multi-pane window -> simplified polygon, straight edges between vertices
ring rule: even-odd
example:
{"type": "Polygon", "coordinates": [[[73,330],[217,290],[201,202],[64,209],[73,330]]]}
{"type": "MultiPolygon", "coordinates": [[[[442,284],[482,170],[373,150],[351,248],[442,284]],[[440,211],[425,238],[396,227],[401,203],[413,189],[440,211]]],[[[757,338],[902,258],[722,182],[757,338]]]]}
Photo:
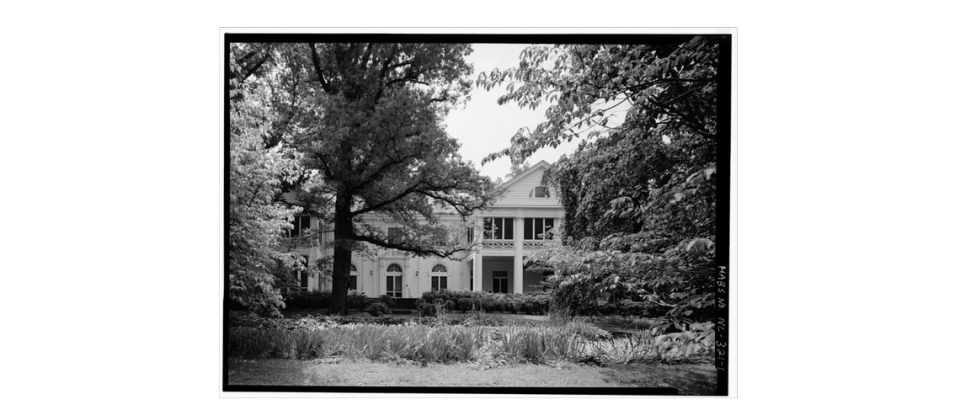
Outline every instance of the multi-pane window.
{"type": "Polygon", "coordinates": [[[292,222],[293,228],[286,230],[286,237],[296,237],[300,236],[303,232],[310,228],[310,216],[295,216],[292,222]]]}
{"type": "Polygon", "coordinates": [[[353,264],[351,264],[350,271],[350,275],[348,278],[348,290],[352,290],[357,291],[357,267],[353,264]]]}
{"type": "Polygon", "coordinates": [[[546,198],[550,197],[549,191],[547,187],[545,186],[539,186],[530,191],[530,196],[533,197],[542,198],[546,198]]]}
{"type": "Polygon", "coordinates": [[[539,240],[552,239],[552,234],[548,232],[554,227],[554,218],[526,218],[524,221],[524,240],[539,240]]]}
{"type": "MultiPolygon", "coordinates": [[[[301,289],[305,291],[308,290],[308,281],[309,275],[307,269],[303,269],[299,271],[300,277],[300,285],[301,289]]],[[[305,266],[309,266],[309,255],[302,255],[304,258],[305,266]]]]}
{"type": "Polygon", "coordinates": [[[493,293],[508,293],[508,284],[507,271],[493,271],[493,293]]]}
{"type": "Polygon", "coordinates": [[[468,243],[472,243],[474,240],[475,239],[474,234],[474,228],[468,228],[467,233],[467,239],[468,243]]]}
{"type": "MultiPolygon", "coordinates": [[[[447,276],[431,276],[431,290],[436,291],[444,289],[447,289],[447,276]]],[[[432,267],[432,273],[437,274],[446,274],[447,270],[446,265],[438,264],[432,267]]]]}
{"type": "Polygon", "coordinates": [[[447,289],[447,276],[432,276],[431,279],[431,291],[437,291],[447,289]]]}
{"type": "Polygon", "coordinates": [[[513,239],[513,218],[484,218],[483,224],[484,232],[484,239],[506,239],[508,240],[513,239]]]}
{"type": "Polygon", "coordinates": [[[402,269],[399,264],[394,263],[389,265],[387,269],[388,275],[386,278],[386,294],[391,297],[402,297],[403,282],[402,279],[402,269]]]}

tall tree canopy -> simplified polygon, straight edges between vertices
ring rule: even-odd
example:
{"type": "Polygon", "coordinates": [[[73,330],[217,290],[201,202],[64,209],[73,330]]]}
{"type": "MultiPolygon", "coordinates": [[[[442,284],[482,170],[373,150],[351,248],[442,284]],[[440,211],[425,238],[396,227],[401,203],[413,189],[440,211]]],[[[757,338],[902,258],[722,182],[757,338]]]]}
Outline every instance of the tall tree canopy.
{"type": "Polygon", "coordinates": [[[269,104],[277,110],[279,119],[271,126],[269,143],[295,147],[303,170],[294,186],[301,204],[334,223],[333,293],[330,311],[344,314],[351,253],[362,248],[364,243],[421,255],[452,256],[471,247],[457,228],[439,224],[437,210],[451,212],[463,218],[491,203],[495,195],[491,181],[458,155],[459,143],[446,134],[441,121],[450,108],[463,101],[470,87],[471,66],[463,60],[472,47],[462,44],[252,44],[237,45],[231,52],[248,57],[249,74],[237,74],[247,82],[258,83],[267,90],[269,104]],[[375,215],[400,228],[400,235],[390,236],[358,218],[364,215],[375,215]]]}
{"type": "Polygon", "coordinates": [[[555,147],[565,140],[583,139],[575,153],[561,158],[544,177],[556,188],[564,211],[563,246],[538,255],[537,259],[555,267],[558,300],[574,311],[592,303],[614,303],[625,298],[646,300],[669,308],[673,320],[714,303],[711,281],[715,272],[713,249],[716,232],[717,101],[719,46],[713,38],[697,36],[658,38],[650,44],[533,46],[524,50],[518,67],[481,74],[479,84],[488,89],[506,84],[507,93],[498,100],[532,108],[547,102],[547,120],[533,129],[522,128],[513,136],[511,146],[488,156],[485,162],[507,155],[515,162],[544,147],[555,147]]]}
{"type": "MultiPolygon", "coordinates": [[[[258,102],[264,97],[255,89],[241,89],[239,76],[230,80],[230,109],[229,213],[228,260],[229,284],[228,297],[262,314],[277,315],[283,304],[272,273],[282,269],[301,267],[299,257],[289,252],[281,239],[282,232],[291,227],[289,219],[301,209],[274,202],[283,181],[291,182],[297,175],[299,167],[289,151],[280,147],[266,148],[263,140],[276,115],[258,102]]],[[[230,73],[241,73],[242,67],[231,58],[230,73]]]]}

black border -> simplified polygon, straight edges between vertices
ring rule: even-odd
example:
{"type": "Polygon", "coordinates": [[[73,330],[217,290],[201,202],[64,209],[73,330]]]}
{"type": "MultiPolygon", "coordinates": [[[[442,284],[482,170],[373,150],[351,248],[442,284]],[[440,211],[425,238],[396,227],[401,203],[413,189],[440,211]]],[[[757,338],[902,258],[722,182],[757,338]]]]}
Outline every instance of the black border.
{"type": "Polygon", "coordinates": [[[726,269],[718,273],[717,288],[717,316],[716,339],[718,347],[715,364],[717,368],[717,396],[727,396],[729,391],[729,367],[727,362],[729,341],[729,298],[731,149],[732,145],[731,110],[732,62],[732,34],[679,33],[673,34],[425,34],[391,33],[369,34],[353,33],[331,34],[281,33],[224,33],[222,85],[223,89],[224,193],[224,252],[222,316],[222,392],[383,393],[496,394],[587,395],[613,395],[626,396],[649,395],[679,395],[676,388],[607,387],[602,388],[552,387],[445,387],[349,386],[264,386],[228,384],[228,304],[226,296],[229,288],[227,269],[229,261],[229,46],[235,42],[432,42],[508,44],[514,43],[533,44],[558,44],[591,43],[647,44],[673,40],[679,36],[700,35],[720,39],[720,56],[718,102],[717,110],[718,114],[719,145],[717,174],[718,180],[718,230],[716,240],[717,265],[726,269]]]}

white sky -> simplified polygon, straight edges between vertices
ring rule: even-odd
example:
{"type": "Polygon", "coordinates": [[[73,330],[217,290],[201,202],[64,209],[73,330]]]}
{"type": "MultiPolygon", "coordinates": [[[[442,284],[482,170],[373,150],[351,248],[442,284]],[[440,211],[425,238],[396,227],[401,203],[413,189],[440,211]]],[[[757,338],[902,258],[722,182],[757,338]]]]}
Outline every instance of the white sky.
{"type": "MultiPolygon", "coordinates": [[[[520,108],[513,102],[502,106],[497,104],[497,98],[505,93],[505,86],[492,89],[488,92],[481,88],[474,88],[470,93],[471,101],[464,107],[450,112],[446,119],[447,133],[461,142],[461,155],[467,160],[471,161],[480,169],[481,173],[494,179],[504,178],[510,169],[510,159],[505,157],[481,166],[480,162],[486,155],[509,146],[511,137],[521,128],[525,126],[532,129],[545,119],[544,114],[549,104],[542,104],[535,110],[520,108]]],[[[493,68],[505,69],[518,65],[520,52],[528,45],[520,44],[473,44],[474,52],[465,58],[474,65],[474,81],[481,72],[490,72],[493,68]]],[[[531,165],[543,160],[553,163],[563,154],[573,152],[579,143],[576,139],[571,142],[562,144],[555,149],[548,147],[540,149],[527,160],[531,165]]]]}

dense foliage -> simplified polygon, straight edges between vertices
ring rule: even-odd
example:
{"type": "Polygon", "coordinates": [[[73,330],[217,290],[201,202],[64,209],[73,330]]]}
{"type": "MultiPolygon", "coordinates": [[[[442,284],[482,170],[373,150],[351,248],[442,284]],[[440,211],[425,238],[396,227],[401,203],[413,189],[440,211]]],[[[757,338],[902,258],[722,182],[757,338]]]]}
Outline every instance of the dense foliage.
{"type": "Polygon", "coordinates": [[[621,338],[612,338],[611,334],[590,323],[575,321],[558,324],[488,326],[480,325],[443,325],[431,326],[409,322],[399,326],[364,324],[343,326],[336,322],[327,320],[310,323],[303,319],[305,325],[293,328],[273,326],[231,328],[228,338],[228,355],[239,358],[358,359],[406,363],[436,363],[469,362],[496,365],[511,363],[550,363],[559,361],[591,363],[610,363],[704,361],[711,360],[714,334],[711,324],[695,324],[680,332],[665,334],[656,329],[646,329],[621,338]]]}
{"type": "Polygon", "coordinates": [[[292,147],[302,171],[293,176],[286,187],[298,196],[290,203],[334,226],[333,287],[330,310],[337,313],[346,313],[347,280],[352,252],[363,250],[365,244],[422,255],[451,256],[470,248],[463,233],[466,226],[439,224],[438,211],[452,213],[462,218],[489,204],[495,195],[491,181],[458,155],[459,143],[448,136],[440,123],[450,108],[461,102],[471,86],[466,78],[473,70],[463,59],[472,49],[466,44],[358,44],[310,43],[306,44],[232,44],[231,55],[238,63],[231,77],[242,87],[261,91],[259,103],[276,113],[276,120],[262,127],[267,147],[292,147]],[[399,234],[390,237],[382,230],[360,222],[360,216],[374,216],[400,227],[399,234]]]}
{"type": "Polygon", "coordinates": [[[550,297],[548,293],[539,292],[516,294],[464,291],[441,290],[424,293],[418,301],[417,306],[420,312],[427,315],[437,315],[437,305],[448,311],[458,310],[462,312],[476,311],[522,313],[543,315],[548,312],[550,307],[550,297]]]}
{"type": "Polygon", "coordinates": [[[516,165],[540,148],[558,146],[560,142],[583,139],[575,153],[562,157],[544,177],[553,186],[564,209],[563,243],[538,255],[534,259],[555,269],[554,306],[578,315],[631,301],[653,303],[666,308],[665,317],[677,322],[699,310],[714,306],[713,280],[717,272],[713,244],[716,239],[717,165],[717,103],[719,44],[709,36],[656,38],[651,44],[533,46],[523,51],[518,67],[481,74],[479,84],[488,89],[505,85],[507,92],[498,102],[515,102],[523,108],[548,103],[547,120],[534,129],[522,128],[512,139],[512,146],[489,156],[485,161],[508,156],[516,165]]]}
{"type": "MultiPolygon", "coordinates": [[[[280,147],[266,148],[264,141],[265,133],[272,125],[276,113],[256,102],[263,97],[254,89],[242,89],[237,79],[232,79],[230,91],[229,237],[228,246],[229,300],[266,315],[277,315],[283,304],[274,273],[281,270],[299,267],[302,261],[283,246],[281,238],[283,231],[291,226],[289,221],[299,209],[276,203],[274,199],[284,181],[293,181],[298,168],[289,151],[280,147]]],[[[231,59],[231,71],[239,70],[236,60],[231,59]]]]}

